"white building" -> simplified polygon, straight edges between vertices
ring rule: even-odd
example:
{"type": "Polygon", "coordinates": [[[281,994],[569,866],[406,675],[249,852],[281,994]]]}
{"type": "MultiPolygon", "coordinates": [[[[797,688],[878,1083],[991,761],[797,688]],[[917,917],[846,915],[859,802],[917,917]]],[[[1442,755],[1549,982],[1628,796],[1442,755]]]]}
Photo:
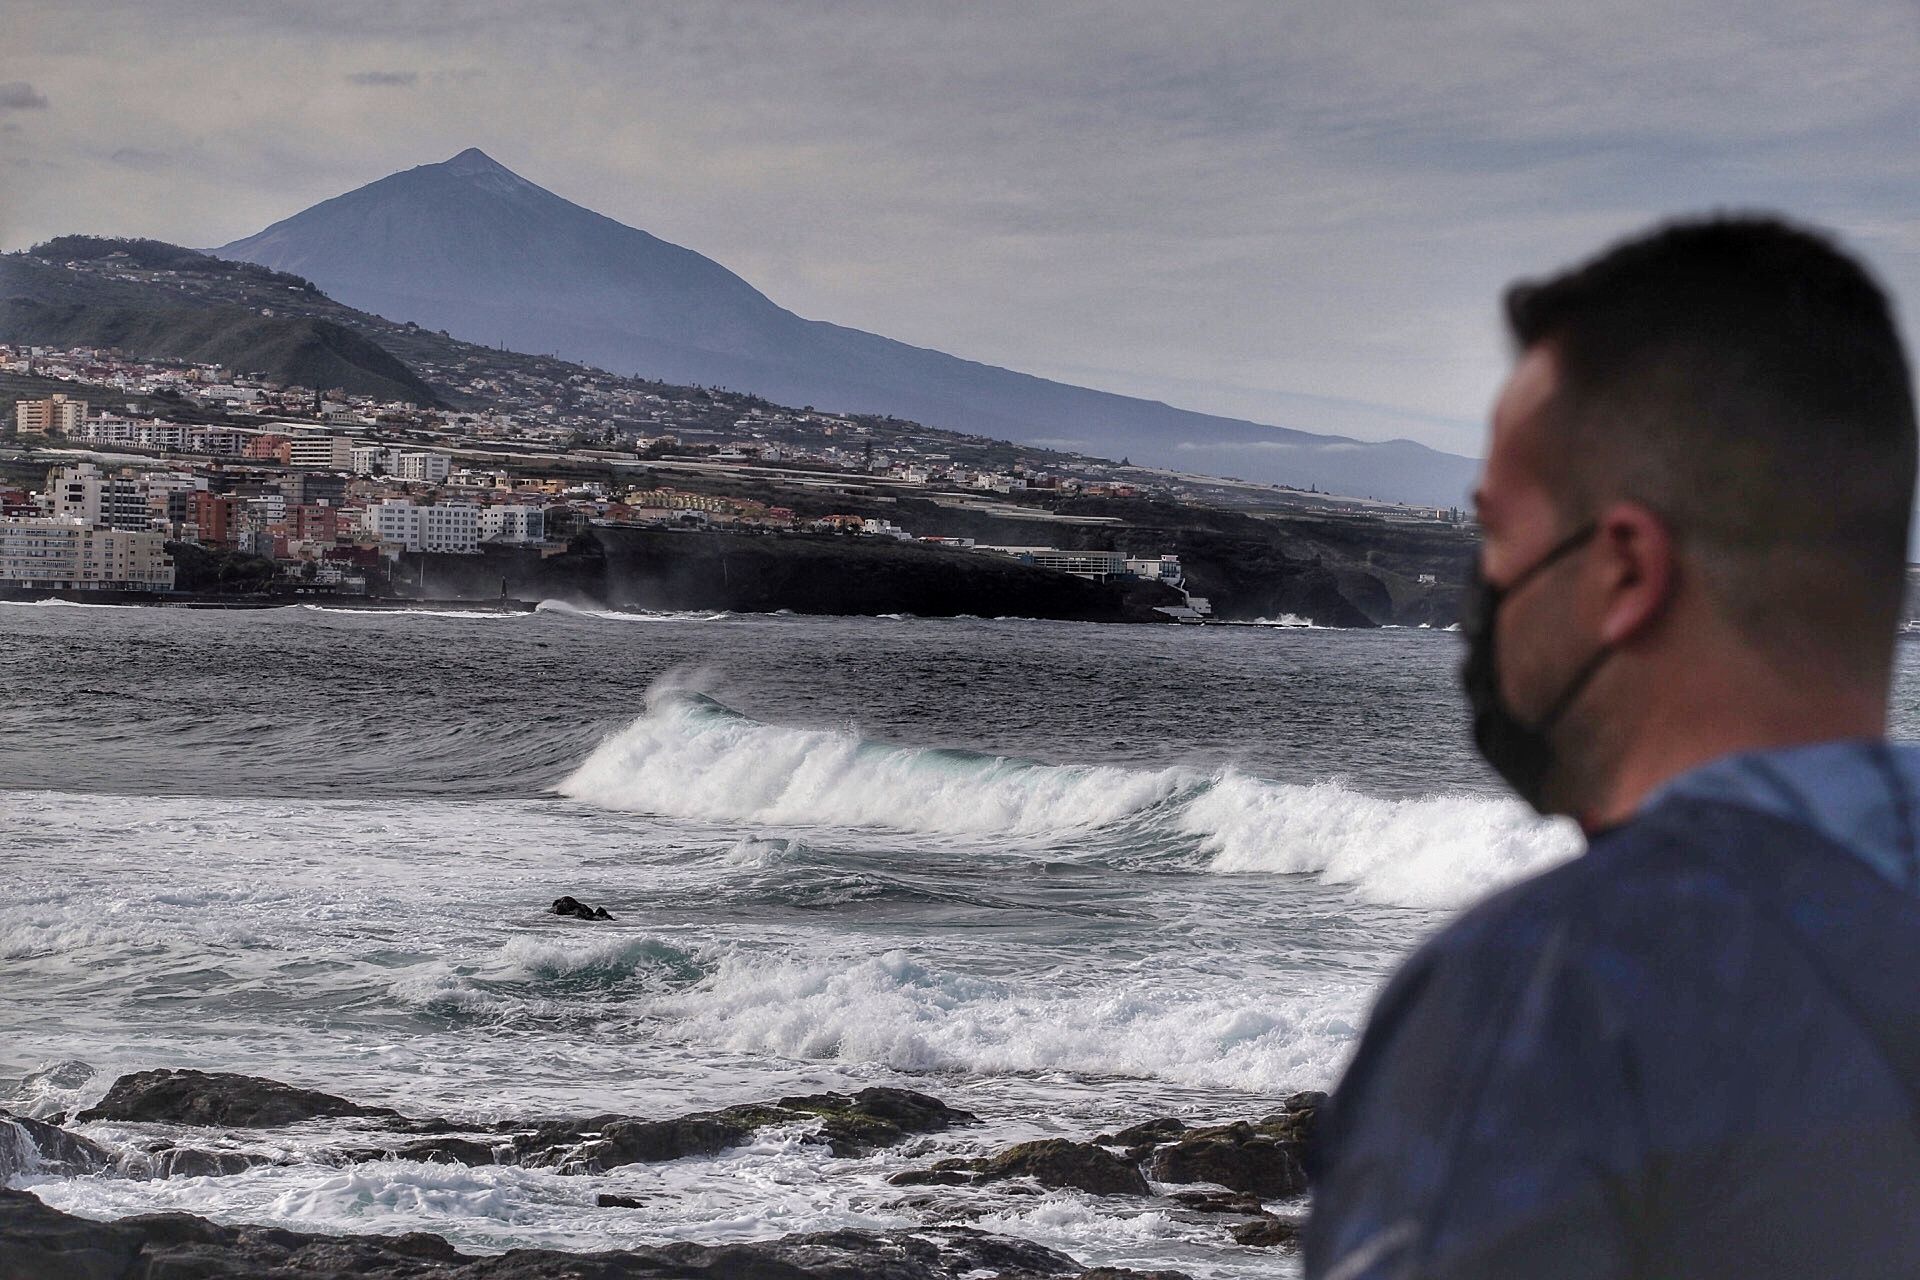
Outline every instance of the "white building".
{"type": "Polygon", "coordinates": [[[1157,557],[1129,558],[1125,561],[1125,569],[1135,577],[1178,586],[1184,578],[1178,555],[1162,555],[1157,557]]]}
{"type": "Polygon", "coordinates": [[[349,465],[352,472],[359,475],[370,476],[383,473],[387,470],[389,449],[376,445],[356,445],[351,452],[349,465]]]}
{"type": "Polygon", "coordinates": [[[143,478],[125,474],[107,474],[92,462],[56,469],[50,478],[46,496],[49,513],[55,517],[130,531],[143,531],[152,528],[148,497],[143,478]]]}
{"type": "Polygon", "coordinates": [[[366,531],[385,545],[416,552],[474,553],[479,547],[479,509],[462,504],[420,506],[408,501],[388,500],[368,506],[364,519],[366,531]]]}
{"type": "Polygon", "coordinates": [[[76,519],[57,517],[0,518],[0,584],[55,589],[124,589],[171,590],[174,584],[174,565],[165,552],[163,534],[109,529],[76,519]]]}
{"type": "Polygon", "coordinates": [[[447,455],[431,452],[419,451],[415,452],[403,452],[393,455],[390,467],[391,474],[400,480],[429,483],[440,483],[448,478],[450,471],[450,460],[447,455]]]}
{"type": "Polygon", "coordinates": [[[309,427],[289,439],[289,465],[298,468],[345,470],[352,465],[356,443],[346,436],[333,434],[322,429],[309,427]]]}
{"type": "Polygon", "coordinates": [[[491,542],[524,543],[543,541],[545,537],[544,508],[530,505],[501,505],[484,508],[479,512],[478,523],[480,539],[491,542]]]}

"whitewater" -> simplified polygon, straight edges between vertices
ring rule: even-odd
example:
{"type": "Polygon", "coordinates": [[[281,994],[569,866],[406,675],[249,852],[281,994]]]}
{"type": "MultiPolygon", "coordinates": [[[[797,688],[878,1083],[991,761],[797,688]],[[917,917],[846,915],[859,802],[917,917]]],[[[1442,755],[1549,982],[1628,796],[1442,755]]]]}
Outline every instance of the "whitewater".
{"type": "MultiPolygon", "coordinates": [[[[1453,679],[1459,637],[1431,631],[1355,633],[1306,628],[1119,628],[999,621],[615,614],[558,607],[518,616],[0,607],[0,976],[0,1108],[47,1117],[88,1105],[121,1073],[166,1066],[248,1072],[419,1113],[501,1118],[603,1112],[658,1116],[798,1093],[890,1083],[934,1094],[986,1122],[865,1158],[839,1159],[779,1128],[725,1154],[572,1177],[541,1169],[318,1160],[337,1125],[194,1136],[203,1145],[273,1153],[279,1162],[227,1177],[15,1176],[56,1207],[103,1217],[167,1208],[314,1231],[437,1231],[467,1249],[766,1239],[791,1231],[924,1225],[932,1211],[884,1181],[900,1168],[1039,1136],[1086,1137],[1155,1116],[1239,1119],[1336,1080],[1385,975],[1419,941],[1481,895],[1576,853],[1576,836],[1502,797],[1463,741],[1453,679]],[[563,893],[609,909],[613,921],[589,923],[546,913],[563,893]],[[605,1193],[640,1195],[640,1207],[600,1208],[605,1193]]],[[[1270,1274],[1287,1259],[1151,1205],[1058,1191],[975,1203],[968,1222],[1101,1262],[1219,1276],[1270,1274]]],[[[124,1150],[172,1133],[101,1121],[79,1131],[124,1150]]]]}

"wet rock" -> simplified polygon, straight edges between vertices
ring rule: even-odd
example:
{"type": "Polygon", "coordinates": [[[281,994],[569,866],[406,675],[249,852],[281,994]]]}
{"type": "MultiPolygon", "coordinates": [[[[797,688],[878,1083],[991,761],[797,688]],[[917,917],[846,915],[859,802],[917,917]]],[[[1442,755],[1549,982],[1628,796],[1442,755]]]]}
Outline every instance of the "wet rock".
{"type": "Polygon", "coordinates": [[[604,907],[591,907],[570,896],[564,896],[555,900],[550,908],[549,913],[583,920],[598,921],[609,921],[613,918],[604,907]]]}
{"type": "Polygon", "coordinates": [[[1087,1280],[1181,1280],[1172,1272],[1085,1271],[1072,1258],[1043,1246],[954,1226],[883,1232],[843,1231],[791,1236],[772,1241],[711,1246],[682,1242],[591,1254],[522,1249],[485,1257],[462,1254],[437,1235],[331,1236],[260,1227],[223,1225],[177,1212],[97,1222],[56,1211],[25,1192],[0,1190],[0,1274],[11,1280],[128,1280],[135,1276],[193,1280],[269,1274],[280,1280],[406,1280],[431,1275],[437,1280],[617,1280],[624,1277],[704,1276],[719,1280],[946,1280],[990,1274],[1008,1279],[1085,1276],[1087,1280]]]}
{"type": "Polygon", "coordinates": [[[644,1197],[607,1193],[600,1193],[595,1200],[598,1207],[607,1208],[642,1208],[647,1202],[644,1197]]]}
{"type": "Polygon", "coordinates": [[[152,1175],[160,1178],[230,1176],[260,1165],[277,1163],[277,1158],[264,1154],[176,1147],[169,1143],[147,1148],[152,1175]]]}
{"type": "Polygon", "coordinates": [[[1170,1194],[1167,1198],[1196,1213],[1258,1216],[1266,1214],[1263,1203],[1258,1197],[1234,1192],[1184,1191],[1170,1194]]]}
{"type": "Polygon", "coordinates": [[[1124,1128],[1114,1133],[1100,1135],[1093,1140],[1103,1146],[1133,1147],[1145,1144],[1157,1144],[1176,1139],[1190,1127],[1182,1120],[1172,1117],[1162,1117],[1124,1128]]]}
{"type": "Polygon", "coordinates": [[[99,1222],[75,1217],[50,1208],[29,1193],[0,1188],[0,1274],[12,1280],[119,1280],[132,1275],[145,1239],[139,1229],[114,1222],[99,1222]]]}
{"type": "Polygon", "coordinates": [[[399,1114],[389,1108],[364,1106],[338,1097],[258,1077],[216,1072],[160,1069],[125,1075],[116,1080],[100,1103],[77,1116],[80,1121],[104,1120],[232,1127],[276,1127],[314,1119],[352,1117],[394,1118],[399,1114]]]}
{"type": "Polygon", "coordinates": [[[113,1163],[113,1155],[106,1147],[45,1121],[0,1111],[0,1185],[20,1173],[85,1174],[105,1169],[113,1163]]]}
{"type": "Polygon", "coordinates": [[[544,1125],[514,1138],[511,1158],[520,1163],[554,1168],[563,1173],[594,1173],[634,1163],[652,1163],[716,1154],[747,1142],[756,1130],[774,1125],[819,1120],[818,1138],[837,1156],[862,1156],[920,1134],[978,1122],[973,1114],[950,1107],[931,1096],[904,1089],[875,1087],[850,1095],[831,1093],[783,1098],[772,1103],[752,1103],[662,1121],[603,1115],[586,1121],[544,1125]]]}
{"type": "Polygon", "coordinates": [[[979,1122],[974,1114],[949,1106],[932,1096],[910,1090],[890,1087],[868,1087],[852,1095],[830,1093],[782,1098],[774,1105],[781,1110],[822,1117],[820,1136],[835,1156],[861,1156],[898,1143],[913,1135],[945,1131],[979,1122]]]}
{"type": "Polygon", "coordinates": [[[1123,1147],[1126,1160],[1138,1164],[1148,1158],[1158,1145],[1177,1138],[1189,1128],[1185,1122],[1175,1117],[1162,1117],[1131,1126],[1110,1134],[1102,1134],[1093,1139],[1098,1145],[1123,1147]]]}
{"type": "Polygon", "coordinates": [[[595,1173],[637,1163],[656,1163],[696,1156],[713,1155],[748,1141],[755,1126],[717,1114],[658,1121],[617,1118],[598,1124],[597,1134],[576,1134],[570,1130],[544,1130],[516,1141],[514,1148],[522,1163],[538,1167],[551,1167],[564,1174],[595,1173]]]}
{"type": "Polygon", "coordinates": [[[1096,1144],[1054,1138],[1021,1143],[973,1165],[982,1182],[1026,1176],[1047,1187],[1077,1189],[1100,1195],[1122,1194],[1147,1195],[1151,1191],[1137,1167],[1096,1144]]]}
{"type": "Polygon", "coordinates": [[[976,1162],[967,1160],[946,1160],[926,1169],[906,1170],[890,1175],[886,1181],[892,1185],[905,1187],[916,1186],[953,1186],[972,1185],[981,1180],[976,1168],[976,1162]]]}
{"type": "Polygon", "coordinates": [[[1297,1221],[1269,1215],[1264,1215],[1250,1222],[1234,1226],[1230,1231],[1232,1237],[1238,1244],[1265,1247],[1288,1247],[1298,1245],[1301,1227],[1297,1221]]]}
{"type": "Polygon", "coordinates": [[[1301,1161],[1301,1144],[1245,1122],[1213,1128],[1190,1130],[1176,1141],[1157,1148],[1148,1161],[1147,1172],[1156,1181],[1170,1183],[1211,1183],[1265,1199],[1276,1199],[1302,1194],[1308,1189],[1301,1161]]]}

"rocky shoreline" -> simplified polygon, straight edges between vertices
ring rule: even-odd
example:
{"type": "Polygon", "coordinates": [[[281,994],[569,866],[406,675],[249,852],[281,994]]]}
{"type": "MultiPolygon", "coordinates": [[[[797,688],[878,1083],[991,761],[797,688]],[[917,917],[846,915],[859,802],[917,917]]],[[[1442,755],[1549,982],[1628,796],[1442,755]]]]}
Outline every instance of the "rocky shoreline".
{"type": "MultiPolygon", "coordinates": [[[[532,1277],[700,1276],[784,1280],[879,1277],[883,1280],[1021,1280],[1025,1277],[1175,1277],[1177,1273],[1089,1269],[1061,1252],[966,1226],[986,1212],[944,1189],[986,1188],[1015,1197],[1068,1189],[1095,1196],[1135,1197],[1180,1215],[1219,1221],[1223,1237],[1242,1245],[1290,1247],[1297,1237],[1307,1185],[1302,1163],[1322,1095],[1303,1092],[1260,1119],[1200,1126],[1164,1116],[1086,1140],[1051,1138],[1023,1142],[977,1158],[940,1158],[888,1178],[925,1226],[893,1231],[834,1231],[717,1247],[680,1242],[598,1253],[519,1249],[498,1255],[465,1255],[437,1235],[344,1236],[222,1224],[184,1213],[146,1214],[103,1223],[61,1212],[22,1190],[0,1190],[0,1274],[12,1280],[179,1280],[271,1274],[289,1280],[449,1278],[453,1280],[519,1280],[532,1277]]],[[[748,1143],[762,1128],[792,1126],[835,1158],[855,1158],[979,1123],[979,1118],[921,1092],[887,1087],[792,1096],[661,1119],[613,1115],[477,1123],[407,1114],[259,1077],[187,1070],[154,1070],[125,1075],[71,1121],[239,1130],[273,1129],[321,1119],[352,1122],[343,1140],[311,1157],[343,1165],[391,1158],[475,1165],[515,1164],[569,1175],[711,1155],[748,1143]]],[[[29,1118],[0,1111],[0,1187],[23,1175],[156,1178],[230,1176],[277,1158],[219,1145],[186,1145],[168,1136],[111,1147],[67,1128],[68,1117],[29,1118]]],[[[635,1200],[602,1194],[599,1206],[616,1210],[635,1200]]]]}

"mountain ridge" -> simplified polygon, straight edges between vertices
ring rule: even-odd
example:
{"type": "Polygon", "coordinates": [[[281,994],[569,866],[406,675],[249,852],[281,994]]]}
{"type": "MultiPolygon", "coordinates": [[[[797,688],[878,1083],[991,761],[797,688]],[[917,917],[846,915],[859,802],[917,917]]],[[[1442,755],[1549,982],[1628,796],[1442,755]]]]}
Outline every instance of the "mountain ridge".
{"type": "Polygon", "coordinates": [[[1368,442],[1200,413],[1160,402],[1074,386],[789,312],[717,261],[578,205],[519,176],[475,147],[444,161],[400,171],[320,203],[211,252],[308,277],[338,300],[396,321],[412,321],[477,342],[556,354],[624,374],[749,392],[778,402],[910,418],[932,426],[1035,444],[1069,441],[1082,452],[1433,505],[1458,505],[1478,464],[1407,440],[1368,442]]]}

